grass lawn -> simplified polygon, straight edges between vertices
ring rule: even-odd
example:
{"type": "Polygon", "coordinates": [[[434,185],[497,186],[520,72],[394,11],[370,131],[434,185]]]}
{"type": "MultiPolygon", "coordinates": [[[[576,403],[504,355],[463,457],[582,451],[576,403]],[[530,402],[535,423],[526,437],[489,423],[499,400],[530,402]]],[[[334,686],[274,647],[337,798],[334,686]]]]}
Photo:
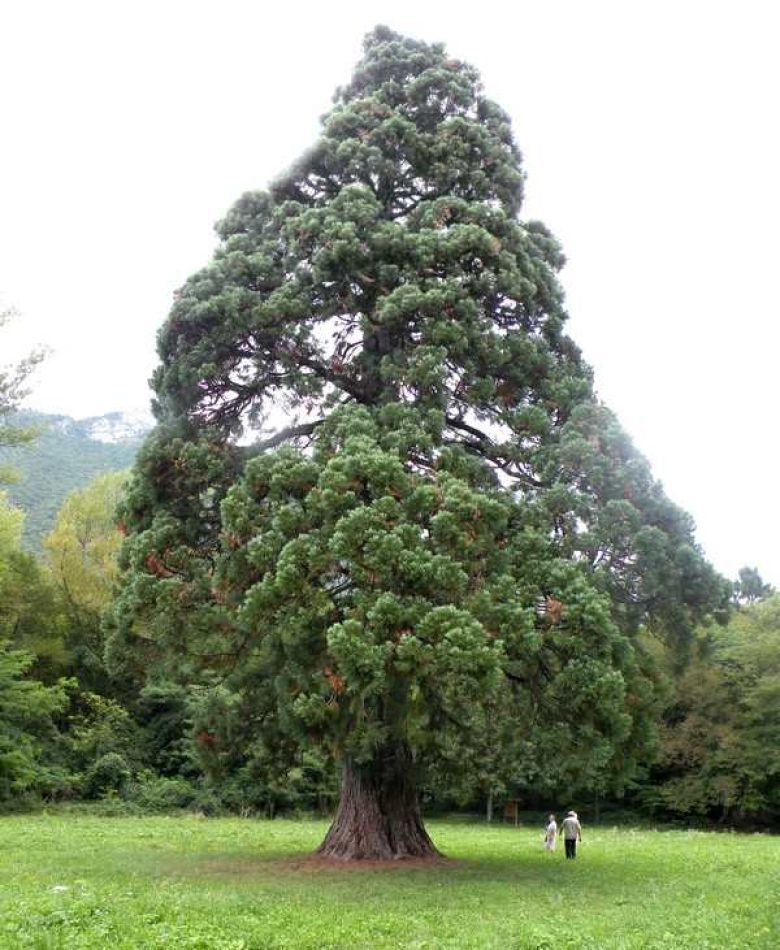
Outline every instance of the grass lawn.
{"type": "Polygon", "coordinates": [[[575,863],[542,851],[541,830],[432,821],[429,831],[451,861],[428,867],[330,868],[305,860],[324,835],[326,823],[315,821],[170,818],[107,818],[61,815],[0,817],[0,948],[216,948],[317,947],[674,948],[780,948],[780,838],[764,835],[639,831],[584,827],[585,841],[575,863]]]}

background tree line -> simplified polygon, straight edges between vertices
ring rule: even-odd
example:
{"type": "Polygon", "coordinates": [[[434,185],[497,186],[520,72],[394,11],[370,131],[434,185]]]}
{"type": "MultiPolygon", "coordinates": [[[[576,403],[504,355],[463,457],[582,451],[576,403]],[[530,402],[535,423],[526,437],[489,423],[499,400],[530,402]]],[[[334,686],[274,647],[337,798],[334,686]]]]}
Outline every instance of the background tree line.
{"type": "MultiPolygon", "coordinates": [[[[111,602],[121,539],[115,511],[128,475],[114,472],[70,494],[46,539],[44,555],[31,555],[20,547],[23,513],[2,498],[0,512],[0,802],[5,810],[48,801],[101,801],[115,808],[164,810],[169,808],[273,814],[282,809],[331,809],[337,795],[336,764],[315,747],[293,750],[258,741],[235,694],[215,680],[211,687],[188,690],[169,681],[141,684],[112,676],[107,667],[102,619],[111,602]]],[[[648,632],[644,633],[664,698],[657,708],[655,754],[619,800],[602,790],[602,803],[627,805],[659,817],[777,825],[780,815],[780,597],[764,584],[754,593],[743,594],[746,572],[741,573],[727,622],[698,627],[690,653],[681,659],[648,632]]],[[[551,788],[505,770],[495,742],[496,755],[475,763],[471,774],[431,776],[424,792],[427,807],[482,810],[489,792],[498,803],[507,797],[535,803],[576,793],[593,798],[600,788],[551,788]]]]}

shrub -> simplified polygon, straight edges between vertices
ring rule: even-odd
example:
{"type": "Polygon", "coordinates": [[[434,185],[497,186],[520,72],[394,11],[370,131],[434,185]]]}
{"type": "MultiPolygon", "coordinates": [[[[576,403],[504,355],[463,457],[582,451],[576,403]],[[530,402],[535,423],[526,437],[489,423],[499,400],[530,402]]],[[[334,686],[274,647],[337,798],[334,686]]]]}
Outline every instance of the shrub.
{"type": "Polygon", "coordinates": [[[150,772],[144,772],[128,790],[128,796],[143,812],[162,812],[193,807],[199,795],[199,789],[186,779],[155,775],[150,772]]]}
{"type": "Polygon", "coordinates": [[[112,794],[121,794],[125,791],[132,776],[131,771],[124,757],[117,753],[111,752],[100,757],[89,767],[85,775],[83,790],[85,798],[92,799],[104,798],[112,794]]]}

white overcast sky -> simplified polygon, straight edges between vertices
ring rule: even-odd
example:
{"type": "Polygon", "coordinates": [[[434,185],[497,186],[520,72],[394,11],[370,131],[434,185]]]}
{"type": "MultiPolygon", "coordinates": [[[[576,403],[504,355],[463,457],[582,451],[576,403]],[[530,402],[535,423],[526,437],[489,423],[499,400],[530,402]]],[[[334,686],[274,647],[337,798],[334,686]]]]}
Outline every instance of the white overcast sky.
{"type": "Polygon", "coordinates": [[[571,315],[570,331],[595,369],[599,393],[619,415],[673,499],[693,513],[705,552],[728,577],[748,563],[780,586],[778,494],[778,228],[780,224],[780,127],[778,122],[780,6],[771,2],[546,0],[467,3],[371,0],[321,3],[189,2],[42,2],[0,2],[0,295],[21,314],[0,336],[0,363],[38,342],[52,348],[27,404],[42,410],[84,416],[147,405],[156,330],[166,316],[173,290],[208,260],[214,246],[213,224],[243,191],[263,187],[313,141],[336,86],[348,80],[366,32],[379,21],[414,37],[447,43],[450,52],[480,68],[487,93],[511,114],[528,176],[524,216],[543,219],[562,240],[569,262],[562,275],[571,315]]]}

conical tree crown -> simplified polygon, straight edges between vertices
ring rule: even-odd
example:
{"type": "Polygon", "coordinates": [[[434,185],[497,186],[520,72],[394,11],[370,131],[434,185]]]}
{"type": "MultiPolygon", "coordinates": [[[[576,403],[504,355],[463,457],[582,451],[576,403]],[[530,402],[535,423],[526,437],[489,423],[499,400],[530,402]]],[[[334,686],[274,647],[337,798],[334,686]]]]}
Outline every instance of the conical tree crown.
{"type": "Polygon", "coordinates": [[[162,417],[182,415],[229,433],[253,418],[267,419],[275,406],[294,418],[289,435],[308,435],[335,406],[351,401],[370,406],[399,401],[443,413],[446,441],[462,443],[514,476],[533,482],[539,443],[567,419],[573,406],[590,394],[590,376],[576,348],[563,333],[562,295],[555,273],[563,259],[558,245],[542,226],[518,221],[524,175],[506,114],[483,96],[475,69],[448,57],[442,47],[404,39],[381,27],[367,37],[365,55],[351,83],[341,90],[315,147],[266,192],[245,194],[218,227],[222,242],[212,264],[183,286],[158,342],[162,363],[154,379],[162,417]]]}
{"type": "Polygon", "coordinates": [[[506,115],[482,95],[476,70],[448,57],[443,47],[412,41],[380,27],[367,38],[364,58],[326,118],[316,146],[268,190],[243,196],[218,227],[221,243],[211,264],[184,284],[158,340],[161,363],[154,378],[160,424],[140,454],[125,510],[124,583],[114,611],[116,663],[144,652],[151,663],[173,659],[178,677],[195,682],[213,668],[223,673],[271,749],[283,733],[297,746],[321,741],[378,780],[377,763],[424,758],[450,780],[471,756],[466,784],[474,782],[492,742],[504,773],[533,782],[623,782],[647,751],[654,690],[630,637],[649,622],[679,642],[722,595],[721,584],[694,544],[691,520],[671,505],[611,413],[594,398],[590,372],[564,330],[566,315],[556,273],[564,259],[544,226],[519,220],[524,174],[506,115]],[[234,437],[250,423],[266,429],[250,449],[234,437]],[[519,723],[498,745],[493,724],[519,723]]]}

